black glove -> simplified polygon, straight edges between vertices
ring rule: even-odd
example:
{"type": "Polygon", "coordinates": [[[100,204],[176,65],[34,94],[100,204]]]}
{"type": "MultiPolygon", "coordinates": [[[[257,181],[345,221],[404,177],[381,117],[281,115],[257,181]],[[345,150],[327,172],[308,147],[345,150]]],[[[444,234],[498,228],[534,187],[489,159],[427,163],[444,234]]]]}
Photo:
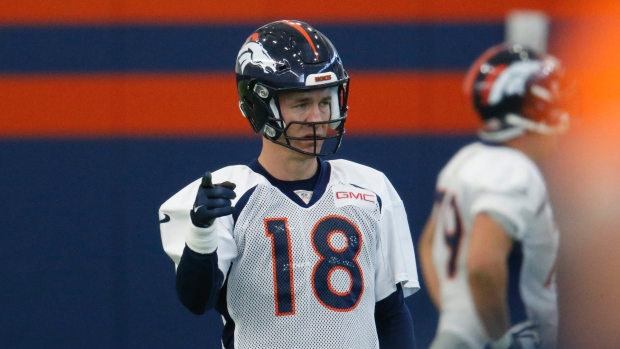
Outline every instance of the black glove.
{"type": "Polygon", "coordinates": [[[193,208],[190,212],[190,216],[193,224],[197,227],[204,228],[210,227],[217,217],[227,216],[234,212],[234,207],[231,206],[231,200],[237,196],[234,191],[236,184],[227,181],[222,183],[213,185],[210,172],[206,172],[202,178],[202,182],[198,190],[193,208]]]}

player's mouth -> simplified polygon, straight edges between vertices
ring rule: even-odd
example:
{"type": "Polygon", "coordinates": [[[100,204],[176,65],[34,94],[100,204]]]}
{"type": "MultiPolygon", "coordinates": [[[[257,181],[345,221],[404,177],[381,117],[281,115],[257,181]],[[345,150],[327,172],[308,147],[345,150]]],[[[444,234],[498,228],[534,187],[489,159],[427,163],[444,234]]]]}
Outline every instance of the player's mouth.
{"type": "Polygon", "coordinates": [[[301,136],[301,138],[310,139],[321,138],[325,137],[325,136],[324,132],[317,132],[315,133],[309,133],[301,136]]]}

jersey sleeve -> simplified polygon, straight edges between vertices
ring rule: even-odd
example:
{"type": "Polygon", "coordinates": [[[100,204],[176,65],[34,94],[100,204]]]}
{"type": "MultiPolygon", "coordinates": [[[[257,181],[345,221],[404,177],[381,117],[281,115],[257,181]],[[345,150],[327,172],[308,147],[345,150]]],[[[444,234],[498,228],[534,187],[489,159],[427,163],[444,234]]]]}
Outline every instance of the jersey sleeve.
{"type": "Polygon", "coordinates": [[[185,233],[189,228],[191,223],[189,213],[193,205],[200,181],[199,178],[175,194],[162,205],[159,210],[160,228],[160,232],[163,248],[167,255],[172,259],[177,267],[179,263],[185,246],[185,233]]]}
{"type": "Polygon", "coordinates": [[[383,206],[379,226],[379,262],[377,266],[376,287],[376,296],[379,301],[395,291],[395,284],[402,284],[404,296],[406,297],[416,292],[420,287],[418,278],[415,253],[408,221],[403,202],[389,180],[383,175],[384,188],[380,194],[383,206]]]}
{"type": "Polygon", "coordinates": [[[381,172],[369,167],[346,160],[329,160],[332,165],[332,172],[342,183],[349,183],[375,192],[380,199],[381,205],[381,214],[378,224],[378,232],[377,257],[375,273],[375,297],[378,302],[387,297],[395,291],[397,283],[403,285],[403,293],[406,298],[417,291],[420,287],[418,278],[415,254],[409,225],[403,202],[388,178],[381,172]]]}
{"type": "Polygon", "coordinates": [[[511,237],[517,240],[522,240],[527,230],[528,223],[544,205],[546,198],[546,190],[543,182],[536,169],[531,168],[531,164],[518,161],[506,162],[497,165],[503,168],[490,171],[488,175],[478,179],[477,183],[473,186],[471,212],[472,216],[485,212],[491,215],[504,229],[511,237]]]}

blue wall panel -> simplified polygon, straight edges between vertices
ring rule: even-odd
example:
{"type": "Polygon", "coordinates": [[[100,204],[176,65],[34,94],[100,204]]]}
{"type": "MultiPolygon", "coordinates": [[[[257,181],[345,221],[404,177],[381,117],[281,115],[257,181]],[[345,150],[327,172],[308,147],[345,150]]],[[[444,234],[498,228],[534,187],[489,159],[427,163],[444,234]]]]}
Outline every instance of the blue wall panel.
{"type": "MultiPolygon", "coordinates": [[[[21,74],[107,72],[231,71],[238,51],[244,41],[258,26],[248,25],[231,26],[195,25],[109,25],[83,26],[18,26],[0,27],[0,73],[17,73],[21,74]]],[[[424,70],[465,70],[477,56],[487,48],[502,41],[504,35],[503,23],[451,23],[447,24],[431,23],[342,25],[327,24],[315,26],[335,44],[349,70],[405,69],[424,70]]]]}
{"type": "MultiPolygon", "coordinates": [[[[163,201],[207,170],[213,170],[226,165],[248,162],[258,155],[259,139],[237,138],[231,139],[147,140],[20,140],[0,142],[0,218],[1,224],[0,263],[0,348],[219,348],[220,318],[214,313],[198,317],[185,310],[177,299],[174,288],[174,266],[161,248],[158,226],[157,208],[163,201]]],[[[382,170],[390,178],[406,204],[415,240],[430,210],[435,177],[441,166],[457,148],[473,138],[466,136],[426,136],[364,138],[346,137],[338,156],[364,163],[382,170]]],[[[407,299],[415,318],[419,345],[423,348],[433,335],[436,316],[424,291],[407,299]]]]}

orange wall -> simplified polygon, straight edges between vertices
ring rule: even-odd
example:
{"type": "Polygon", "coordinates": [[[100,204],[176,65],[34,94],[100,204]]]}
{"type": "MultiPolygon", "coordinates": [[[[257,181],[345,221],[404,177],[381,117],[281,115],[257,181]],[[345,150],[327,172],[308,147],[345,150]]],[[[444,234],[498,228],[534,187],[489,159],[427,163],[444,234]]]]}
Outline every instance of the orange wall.
{"type": "MultiPolygon", "coordinates": [[[[338,1],[326,0],[304,1],[274,0],[268,2],[262,1],[247,1],[187,0],[182,1],[160,0],[67,0],[52,2],[42,1],[2,0],[0,4],[0,22],[10,23],[97,22],[154,22],[191,21],[227,23],[249,22],[260,23],[274,19],[289,18],[305,20],[311,22],[360,22],[428,20],[437,21],[464,20],[478,21],[503,19],[507,10],[514,8],[537,9],[547,11],[554,10],[554,0],[514,0],[509,2],[481,0],[436,0],[432,1],[410,0],[391,0],[382,2],[367,0],[344,0],[338,1]]],[[[557,6],[560,13],[566,12],[563,7],[557,6]]]]}
{"type": "MultiPolygon", "coordinates": [[[[120,135],[139,136],[158,135],[213,136],[232,133],[251,134],[249,126],[238,110],[234,73],[211,73],[207,74],[129,75],[105,76],[78,75],[74,76],[17,76],[0,78],[0,110],[2,114],[0,136],[71,136],[120,135]]],[[[351,72],[352,81],[349,103],[350,109],[347,130],[356,133],[410,133],[422,130],[430,132],[461,132],[470,130],[476,126],[476,117],[471,114],[460,93],[462,77],[461,73],[440,73],[428,74],[411,72],[361,73],[351,72]]]]}
{"type": "MultiPolygon", "coordinates": [[[[0,137],[143,135],[205,135],[247,132],[248,128],[237,109],[232,74],[210,73],[112,74],[78,74],[0,75],[0,137]]],[[[551,9],[552,0],[514,0],[509,5],[502,2],[483,0],[448,0],[428,1],[396,0],[385,2],[348,0],[340,1],[323,0],[307,2],[276,0],[270,2],[195,0],[178,1],[162,0],[68,0],[52,2],[42,1],[0,0],[0,26],[72,24],[209,23],[229,24],[250,23],[260,24],[274,19],[293,18],[325,23],[384,23],[425,21],[434,22],[467,21],[471,22],[502,21],[507,11],[513,8],[551,9]]],[[[462,72],[402,72],[386,71],[378,73],[352,70],[351,110],[348,131],[404,133],[417,132],[466,132],[474,129],[478,122],[460,96],[462,72]]]]}
{"type": "MultiPolygon", "coordinates": [[[[248,128],[236,109],[232,75],[220,72],[203,73],[111,74],[56,74],[0,75],[0,137],[122,135],[197,135],[219,133],[245,133],[248,128]]],[[[515,8],[545,10],[555,19],[569,17],[588,18],[609,17],[615,13],[609,9],[613,1],[594,1],[514,0],[509,3],[484,0],[446,0],[430,1],[392,0],[380,6],[370,1],[328,1],[298,2],[279,0],[269,2],[229,1],[110,0],[106,1],[82,0],[68,0],[57,2],[0,0],[0,26],[114,23],[217,23],[221,24],[258,23],[286,17],[326,23],[448,22],[501,22],[508,11],[515,8]]],[[[460,82],[463,72],[411,71],[384,71],[380,72],[352,71],[351,111],[348,126],[350,131],[403,133],[418,132],[469,132],[475,129],[477,122],[466,102],[462,100],[460,82]]]]}

